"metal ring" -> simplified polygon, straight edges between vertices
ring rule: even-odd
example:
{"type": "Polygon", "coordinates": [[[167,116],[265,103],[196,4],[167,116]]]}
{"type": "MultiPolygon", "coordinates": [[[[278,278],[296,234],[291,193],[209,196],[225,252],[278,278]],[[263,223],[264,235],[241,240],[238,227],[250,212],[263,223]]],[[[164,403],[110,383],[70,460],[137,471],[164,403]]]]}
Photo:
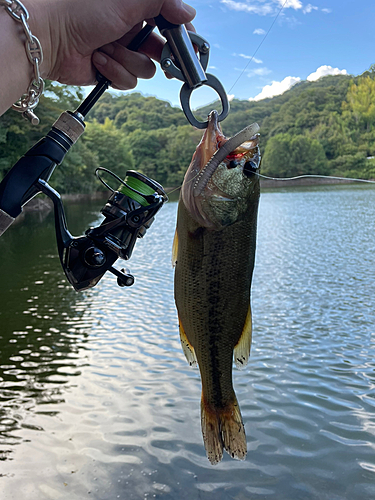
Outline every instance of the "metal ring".
{"type": "MultiPolygon", "coordinates": [[[[185,83],[182,87],[180,93],[180,99],[181,105],[186,117],[190,124],[199,129],[207,128],[208,124],[208,120],[204,122],[201,122],[195,118],[192,112],[190,105],[190,98],[192,93],[194,89],[189,88],[189,86],[185,83]]],[[[228,98],[225,90],[223,86],[219,80],[213,75],[206,73],[207,81],[202,84],[208,86],[216,91],[220,98],[222,106],[222,111],[218,117],[219,122],[223,121],[227,117],[230,108],[228,98]]]]}

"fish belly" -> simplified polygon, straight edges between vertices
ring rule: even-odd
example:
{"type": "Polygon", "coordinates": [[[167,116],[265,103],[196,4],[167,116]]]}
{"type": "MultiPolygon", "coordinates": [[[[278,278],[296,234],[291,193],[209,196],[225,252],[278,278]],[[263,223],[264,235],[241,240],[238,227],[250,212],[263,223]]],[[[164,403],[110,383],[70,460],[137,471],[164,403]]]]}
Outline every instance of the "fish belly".
{"type": "Polygon", "coordinates": [[[200,370],[202,382],[202,429],[208,457],[213,464],[221,460],[223,447],[236,458],[244,458],[246,454],[246,441],[240,412],[232,384],[233,350],[240,341],[249,318],[251,323],[250,304],[250,290],[255,251],[256,213],[234,224],[215,231],[198,226],[190,216],[180,199],[177,226],[178,250],[175,277],[175,297],[181,329],[195,354],[200,370]]]}

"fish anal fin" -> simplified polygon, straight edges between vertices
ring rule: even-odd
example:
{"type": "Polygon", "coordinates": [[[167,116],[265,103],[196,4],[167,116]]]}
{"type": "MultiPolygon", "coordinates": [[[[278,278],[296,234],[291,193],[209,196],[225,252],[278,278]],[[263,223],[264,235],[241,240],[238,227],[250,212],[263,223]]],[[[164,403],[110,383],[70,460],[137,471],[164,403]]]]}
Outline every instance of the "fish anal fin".
{"type": "Polygon", "coordinates": [[[233,404],[224,409],[213,409],[205,403],[204,397],[202,394],[201,407],[201,421],[203,438],[207,456],[212,465],[216,465],[222,460],[224,448],[231,457],[243,460],[246,456],[247,450],[246,436],[238,403],[236,397],[233,404]]]}
{"type": "Polygon", "coordinates": [[[197,364],[197,360],[194,348],[190,343],[187,337],[184,329],[180,320],[179,318],[179,327],[180,339],[183,351],[187,360],[191,367],[192,366],[196,366],[197,364]]]}
{"type": "Polygon", "coordinates": [[[234,359],[236,366],[240,369],[245,367],[248,361],[250,355],[250,351],[252,338],[252,322],[251,307],[249,303],[249,307],[244,326],[240,339],[234,349],[234,359]]]}
{"type": "Polygon", "coordinates": [[[176,228],[174,237],[173,241],[172,250],[172,266],[175,267],[177,263],[178,251],[178,237],[177,228],[176,228]]]}

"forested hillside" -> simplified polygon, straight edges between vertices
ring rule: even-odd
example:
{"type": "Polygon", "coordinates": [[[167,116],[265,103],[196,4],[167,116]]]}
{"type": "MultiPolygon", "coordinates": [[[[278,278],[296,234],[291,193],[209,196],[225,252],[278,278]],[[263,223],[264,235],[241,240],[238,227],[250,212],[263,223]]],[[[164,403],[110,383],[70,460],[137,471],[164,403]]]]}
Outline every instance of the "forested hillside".
{"type": "MultiPolygon", "coordinates": [[[[313,82],[301,82],[282,95],[257,102],[237,100],[231,101],[231,112],[222,125],[225,134],[229,136],[256,120],[261,127],[262,172],[268,175],[279,176],[318,173],[368,178],[375,178],[375,161],[369,157],[375,156],[375,70],[373,65],[369,71],[358,77],[342,75],[325,77],[313,82]]],[[[133,93],[116,96],[107,92],[88,116],[86,132],[68,154],[62,166],[57,168],[50,182],[62,192],[90,192],[101,188],[94,175],[95,168],[99,166],[109,168],[122,177],[129,168],[141,171],[168,187],[179,185],[202,133],[188,124],[181,110],[153,97],[145,97],[137,93],[133,93]]],[[[49,84],[38,108],[41,125],[36,127],[31,126],[16,113],[10,110],[0,118],[0,179],[24,152],[41,137],[47,133],[51,125],[63,110],[74,110],[82,99],[81,89],[49,84]]],[[[199,114],[203,120],[215,105],[199,109],[199,114]]]]}

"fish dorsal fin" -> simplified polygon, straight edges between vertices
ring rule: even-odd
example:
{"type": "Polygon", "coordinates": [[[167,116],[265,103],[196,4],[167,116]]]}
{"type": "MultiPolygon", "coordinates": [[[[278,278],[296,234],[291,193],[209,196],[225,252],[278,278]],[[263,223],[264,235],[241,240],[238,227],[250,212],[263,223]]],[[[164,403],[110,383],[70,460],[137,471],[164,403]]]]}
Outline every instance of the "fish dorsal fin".
{"type": "Polygon", "coordinates": [[[179,330],[181,343],[183,351],[190,366],[196,366],[197,364],[197,360],[194,348],[190,343],[187,337],[181,322],[179,318],[179,330]]]}
{"type": "Polygon", "coordinates": [[[245,367],[249,359],[252,337],[252,322],[251,307],[249,303],[249,307],[243,330],[239,341],[234,349],[234,359],[236,366],[240,369],[245,367]]]}
{"type": "Polygon", "coordinates": [[[178,250],[178,237],[177,228],[176,228],[173,242],[172,249],[172,266],[175,267],[177,262],[178,250]]]}

